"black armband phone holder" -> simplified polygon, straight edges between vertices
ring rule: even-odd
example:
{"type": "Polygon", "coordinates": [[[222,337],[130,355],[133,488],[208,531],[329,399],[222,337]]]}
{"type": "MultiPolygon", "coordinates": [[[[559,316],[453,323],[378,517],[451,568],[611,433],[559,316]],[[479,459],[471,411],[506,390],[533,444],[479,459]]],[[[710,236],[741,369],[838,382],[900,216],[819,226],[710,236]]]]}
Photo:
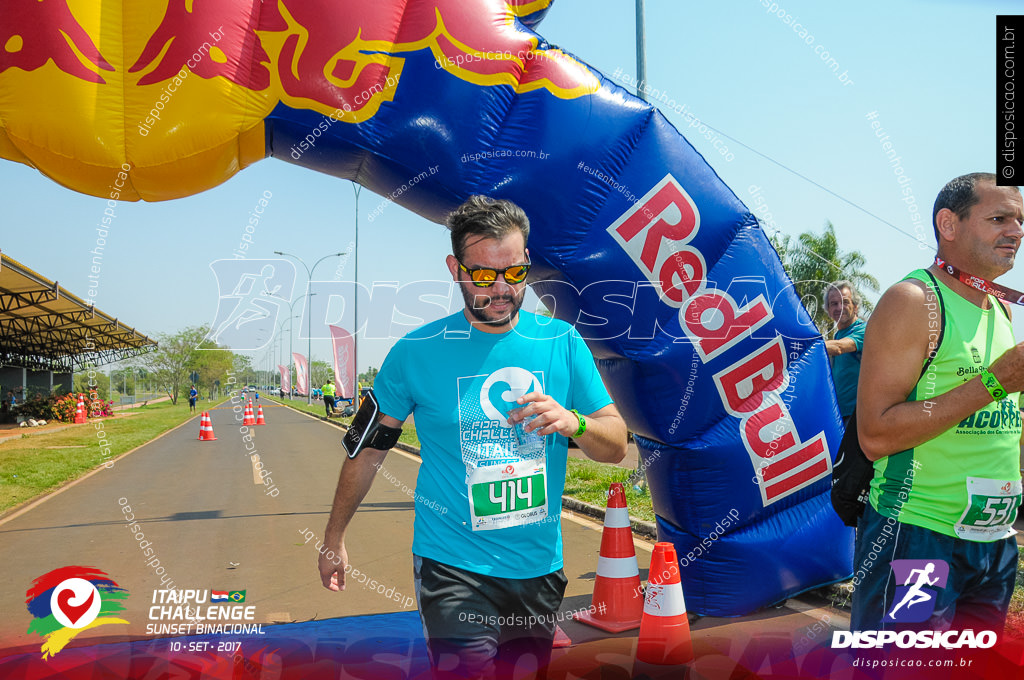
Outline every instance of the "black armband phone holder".
{"type": "Polygon", "coordinates": [[[403,429],[384,426],[379,421],[381,414],[379,405],[373,391],[369,390],[360,403],[359,408],[350,426],[343,438],[343,444],[349,458],[354,458],[365,448],[369,448],[386,451],[394,447],[403,429]]]}

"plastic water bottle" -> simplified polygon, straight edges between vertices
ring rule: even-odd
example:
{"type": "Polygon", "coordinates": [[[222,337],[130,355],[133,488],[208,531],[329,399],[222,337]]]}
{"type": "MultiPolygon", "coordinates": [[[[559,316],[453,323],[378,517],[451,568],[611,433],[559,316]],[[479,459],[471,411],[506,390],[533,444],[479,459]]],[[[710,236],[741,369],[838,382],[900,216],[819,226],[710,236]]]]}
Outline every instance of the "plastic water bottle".
{"type": "Polygon", "coordinates": [[[539,457],[543,454],[545,447],[545,437],[539,434],[539,429],[527,432],[525,426],[535,419],[536,415],[530,415],[514,425],[514,429],[518,444],[518,455],[523,458],[532,458],[539,457]]]}

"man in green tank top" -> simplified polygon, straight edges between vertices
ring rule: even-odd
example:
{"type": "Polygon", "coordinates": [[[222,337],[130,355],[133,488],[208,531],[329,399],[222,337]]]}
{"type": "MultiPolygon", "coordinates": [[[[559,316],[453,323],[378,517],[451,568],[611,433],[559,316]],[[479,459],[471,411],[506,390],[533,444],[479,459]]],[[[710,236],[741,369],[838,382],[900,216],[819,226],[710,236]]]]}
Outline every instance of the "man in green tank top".
{"type": "MultiPolygon", "coordinates": [[[[1013,525],[1021,499],[1020,454],[1022,424],[1017,400],[1024,385],[1024,345],[1015,345],[1007,305],[935,264],[915,271],[885,292],[868,323],[864,340],[857,406],[859,442],[874,467],[868,506],[858,525],[854,570],[852,630],[912,629],[925,630],[1002,630],[1015,580],[1017,556],[1013,525]]],[[[1011,270],[1023,235],[1024,203],[1017,187],[997,187],[995,174],[976,173],[952,179],[939,193],[932,212],[939,258],[969,277],[991,281],[1011,270]]]]}

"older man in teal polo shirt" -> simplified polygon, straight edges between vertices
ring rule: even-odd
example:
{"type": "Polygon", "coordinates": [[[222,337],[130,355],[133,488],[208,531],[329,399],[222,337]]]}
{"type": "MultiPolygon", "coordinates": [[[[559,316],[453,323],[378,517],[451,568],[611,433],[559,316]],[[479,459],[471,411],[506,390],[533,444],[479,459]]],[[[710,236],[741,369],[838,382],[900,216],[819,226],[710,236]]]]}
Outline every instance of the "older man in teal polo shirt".
{"type": "Polygon", "coordinates": [[[850,281],[841,280],[831,283],[827,288],[825,294],[826,310],[837,326],[834,339],[826,341],[826,349],[831,359],[833,376],[841,415],[845,424],[854,413],[857,397],[857,391],[861,361],[861,352],[866,324],[858,315],[861,298],[850,281]]]}

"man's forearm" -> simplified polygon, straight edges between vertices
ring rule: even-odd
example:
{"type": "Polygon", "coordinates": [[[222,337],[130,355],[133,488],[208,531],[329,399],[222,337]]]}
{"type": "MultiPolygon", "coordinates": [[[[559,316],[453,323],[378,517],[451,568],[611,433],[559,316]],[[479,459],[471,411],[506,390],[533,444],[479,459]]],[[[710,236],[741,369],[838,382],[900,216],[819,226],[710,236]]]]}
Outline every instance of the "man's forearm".
{"type": "Polygon", "coordinates": [[[611,463],[617,463],[624,459],[627,445],[626,428],[624,421],[618,415],[607,415],[596,417],[587,417],[587,429],[585,433],[574,440],[587,457],[598,462],[611,463]]]}
{"type": "Polygon", "coordinates": [[[915,447],[938,436],[994,400],[978,377],[950,391],[931,399],[896,404],[888,408],[876,419],[858,411],[858,435],[862,450],[871,461],[915,447]]]}
{"type": "Polygon", "coordinates": [[[857,343],[851,338],[844,338],[840,339],[827,340],[825,341],[827,353],[831,356],[852,353],[857,351],[857,343]]]}
{"type": "Polygon", "coordinates": [[[342,541],[349,523],[372,485],[374,476],[382,464],[387,452],[373,449],[363,449],[356,458],[346,458],[340,473],[332,508],[325,531],[325,543],[336,543],[342,541]]]}

